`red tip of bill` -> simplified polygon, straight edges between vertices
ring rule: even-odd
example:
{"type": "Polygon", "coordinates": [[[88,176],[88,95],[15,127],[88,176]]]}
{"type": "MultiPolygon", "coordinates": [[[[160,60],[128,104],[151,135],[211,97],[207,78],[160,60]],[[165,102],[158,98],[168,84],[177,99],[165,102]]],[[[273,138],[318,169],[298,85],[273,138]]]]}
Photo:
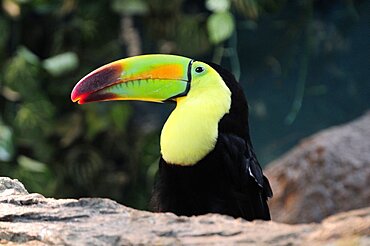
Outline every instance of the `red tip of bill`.
{"type": "Polygon", "coordinates": [[[87,75],[78,82],[73,89],[71,93],[71,99],[73,102],[77,102],[81,104],[91,101],[97,101],[103,95],[99,95],[93,96],[91,94],[107,87],[116,83],[120,81],[120,77],[122,72],[122,66],[117,63],[112,63],[104,66],[94,71],[87,75]]]}

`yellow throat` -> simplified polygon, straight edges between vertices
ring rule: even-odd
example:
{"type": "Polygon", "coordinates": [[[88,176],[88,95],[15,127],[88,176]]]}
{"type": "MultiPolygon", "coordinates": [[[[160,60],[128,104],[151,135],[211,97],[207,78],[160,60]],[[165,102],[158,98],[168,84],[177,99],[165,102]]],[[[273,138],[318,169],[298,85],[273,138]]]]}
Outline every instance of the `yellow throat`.
{"type": "Polygon", "coordinates": [[[205,69],[205,73],[193,77],[191,84],[191,88],[187,96],[176,99],[177,105],[175,109],[171,114],[162,129],[160,142],[161,148],[161,153],[163,158],[167,163],[171,164],[187,166],[196,164],[214,149],[218,135],[218,124],[222,117],[229,112],[231,104],[231,92],[217,72],[207,64],[201,63],[205,69]]]}

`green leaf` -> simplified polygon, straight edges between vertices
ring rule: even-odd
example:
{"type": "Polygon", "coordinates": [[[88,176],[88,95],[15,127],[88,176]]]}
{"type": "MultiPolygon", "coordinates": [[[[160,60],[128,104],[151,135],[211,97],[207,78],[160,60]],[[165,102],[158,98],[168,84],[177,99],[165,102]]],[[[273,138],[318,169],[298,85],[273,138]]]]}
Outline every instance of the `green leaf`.
{"type": "Polygon", "coordinates": [[[12,130],[8,127],[0,123],[0,161],[10,161],[14,154],[13,135],[12,130]]]}
{"type": "Polygon", "coordinates": [[[27,188],[30,192],[34,192],[41,193],[44,195],[49,196],[55,194],[55,188],[57,183],[56,178],[53,174],[49,168],[47,164],[41,162],[22,155],[17,158],[18,165],[16,167],[12,176],[22,181],[22,182],[27,188]]]}
{"type": "Polygon", "coordinates": [[[33,65],[38,66],[40,62],[39,58],[31,51],[25,47],[24,46],[20,46],[17,51],[17,55],[21,57],[28,63],[33,65]]]}
{"type": "Polygon", "coordinates": [[[148,11],[148,6],[146,2],[141,0],[114,0],[112,4],[112,9],[116,12],[121,14],[132,15],[143,15],[147,13],[148,11]]]}
{"type": "Polygon", "coordinates": [[[78,67],[79,62],[78,58],[76,54],[72,52],[65,52],[67,53],[60,54],[49,58],[43,61],[42,65],[45,70],[52,75],[56,77],[62,75],[75,69],[78,67]]]}
{"type": "Polygon", "coordinates": [[[208,32],[210,40],[213,44],[218,44],[228,39],[232,34],[235,28],[235,25],[233,16],[230,12],[226,11],[228,12],[220,12],[214,13],[208,18],[207,23],[208,32]]]}
{"type": "Polygon", "coordinates": [[[46,171],[48,169],[46,164],[40,162],[32,159],[28,157],[22,155],[17,158],[17,160],[20,166],[25,169],[32,172],[37,172],[42,173],[46,171]]]}
{"type": "Polygon", "coordinates": [[[8,86],[12,90],[21,94],[22,97],[33,97],[38,88],[40,81],[38,78],[39,74],[39,66],[35,64],[38,58],[25,48],[20,47],[15,56],[8,61],[5,67],[4,72],[4,84],[8,86]]]}
{"type": "Polygon", "coordinates": [[[224,12],[228,10],[229,10],[230,6],[230,0],[207,0],[206,3],[206,8],[211,11],[214,12],[224,12]]]}

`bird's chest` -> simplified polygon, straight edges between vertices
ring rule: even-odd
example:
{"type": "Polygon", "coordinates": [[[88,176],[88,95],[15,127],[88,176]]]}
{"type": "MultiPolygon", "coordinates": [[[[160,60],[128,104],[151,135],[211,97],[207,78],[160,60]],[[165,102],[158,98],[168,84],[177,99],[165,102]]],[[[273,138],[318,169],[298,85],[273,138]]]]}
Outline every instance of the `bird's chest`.
{"type": "Polygon", "coordinates": [[[180,165],[181,166],[187,166],[192,165],[201,160],[214,149],[217,140],[218,132],[218,122],[221,118],[221,114],[215,117],[211,109],[207,109],[201,110],[202,109],[192,110],[184,107],[184,108],[175,110],[168,119],[161,132],[161,153],[164,159],[167,163],[180,165]]]}
{"type": "Polygon", "coordinates": [[[219,212],[221,207],[227,207],[230,201],[231,185],[229,178],[218,153],[211,151],[205,158],[193,166],[182,166],[170,165],[162,161],[159,176],[162,185],[159,189],[162,199],[161,203],[164,211],[170,211],[178,214],[187,215],[202,214],[212,212],[219,212]]]}
{"type": "Polygon", "coordinates": [[[202,159],[214,148],[217,137],[217,124],[214,126],[200,123],[195,121],[189,122],[180,122],[169,127],[164,126],[161,136],[161,154],[167,163],[185,166],[192,165],[202,159]]]}
{"type": "Polygon", "coordinates": [[[215,147],[218,135],[218,124],[222,117],[229,112],[231,101],[230,92],[225,85],[227,91],[222,87],[209,88],[196,90],[196,84],[186,97],[178,99],[176,108],[170,115],[163,128],[161,134],[161,153],[164,159],[167,163],[185,166],[190,166],[196,164],[211,152],[215,147]]]}

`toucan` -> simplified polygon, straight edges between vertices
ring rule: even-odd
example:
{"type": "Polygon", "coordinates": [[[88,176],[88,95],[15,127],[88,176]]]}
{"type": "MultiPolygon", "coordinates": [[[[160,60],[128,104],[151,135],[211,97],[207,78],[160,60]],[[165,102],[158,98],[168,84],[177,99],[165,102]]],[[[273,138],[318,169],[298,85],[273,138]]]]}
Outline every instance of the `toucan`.
{"type": "Polygon", "coordinates": [[[154,102],[175,102],[176,106],[163,126],[160,137],[160,146],[161,154],[156,181],[154,185],[151,202],[154,212],[171,212],[177,215],[189,216],[216,213],[243,218],[250,221],[255,219],[270,220],[270,214],[267,201],[273,194],[268,180],[264,175],[255,154],[249,133],[248,106],[242,88],[231,73],[217,64],[199,61],[182,56],[159,54],[151,54],[125,58],[100,67],[84,77],[76,84],[71,93],[71,100],[80,104],[98,101],[125,100],[136,100],[154,102]]]}

